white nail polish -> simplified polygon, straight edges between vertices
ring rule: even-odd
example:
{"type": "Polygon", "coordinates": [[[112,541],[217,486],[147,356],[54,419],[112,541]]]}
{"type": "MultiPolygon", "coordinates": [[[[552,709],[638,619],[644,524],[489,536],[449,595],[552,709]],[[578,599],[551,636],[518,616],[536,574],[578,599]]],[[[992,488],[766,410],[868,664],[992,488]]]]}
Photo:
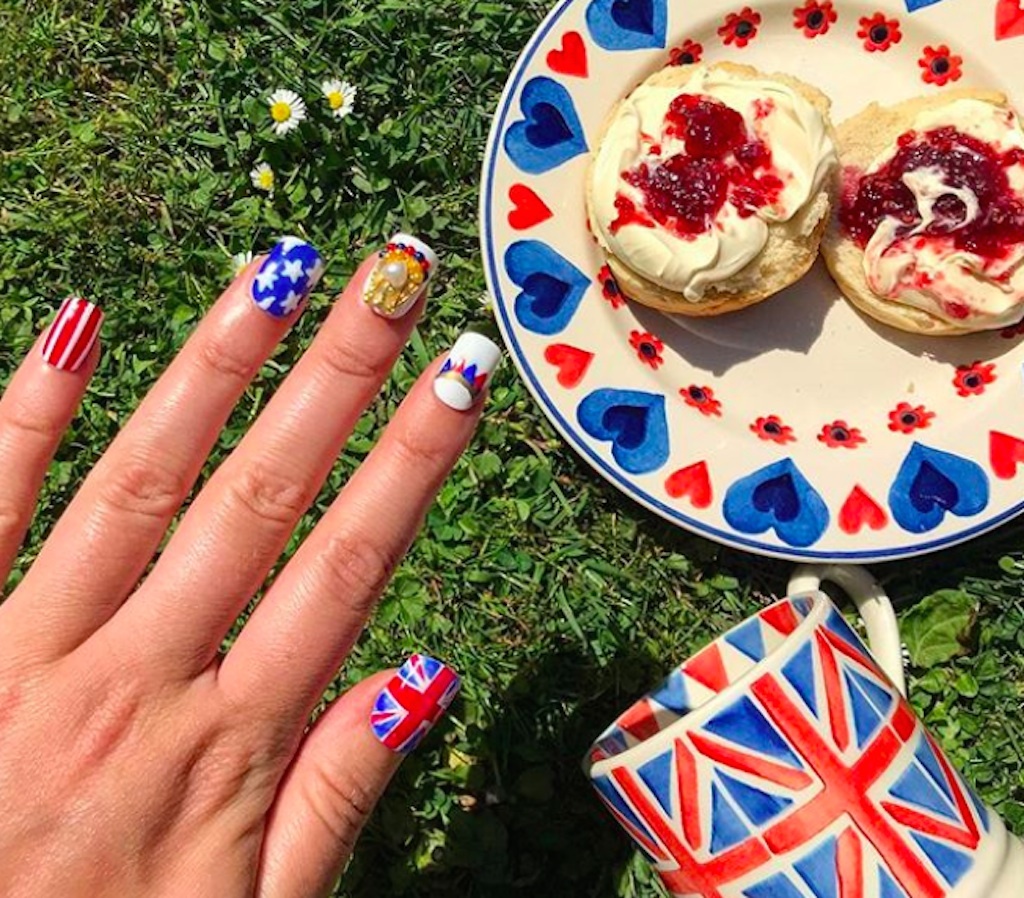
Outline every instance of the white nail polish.
{"type": "Polygon", "coordinates": [[[457,411],[468,411],[487,387],[502,357],[500,346],[478,333],[468,332],[460,336],[451,350],[434,383],[434,393],[444,404],[457,411]]]}
{"type": "Polygon", "coordinates": [[[375,313],[389,319],[400,319],[412,308],[422,295],[437,269],[438,257],[431,247],[411,235],[400,233],[394,236],[379,254],[377,263],[368,276],[364,287],[363,300],[375,313]]]}

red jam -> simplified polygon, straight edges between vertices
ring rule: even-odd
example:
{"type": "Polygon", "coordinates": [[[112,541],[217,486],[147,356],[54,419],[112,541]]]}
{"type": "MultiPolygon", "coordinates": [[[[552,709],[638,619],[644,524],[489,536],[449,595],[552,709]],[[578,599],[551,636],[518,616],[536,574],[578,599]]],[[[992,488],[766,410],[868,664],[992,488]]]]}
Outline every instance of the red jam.
{"type": "Polygon", "coordinates": [[[900,137],[898,152],[884,168],[873,174],[853,177],[846,185],[840,219],[845,230],[862,248],[866,247],[882,221],[891,215],[902,223],[896,237],[905,236],[923,223],[914,194],[903,182],[903,175],[924,168],[936,167],[942,171],[944,181],[953,188],[969,190],[977,197],[981,212],[975,220],[966,223],[967,210],[963,202],[952,193],[941,197],[933,208],[938,218],[921,234],[926,237],[951,239],[954,247],[991,260],[1002,259],[1017,245],[1024,243],[1024,202],[1012,191],[1007,169],[1024,161],[1024,155],[1018,149],[1001,154],[991,145],[947,126],[921,135],[911,132],[900,137]]]}
{"type": "Polygon", "coordinates": [[[684,94],[673,99],[665,119],[666,133],[670,136],[683,138],[687,154],[695,158],[722,159],[747,141],[746,122],[740,113],[717,101],[703,96],[684,94]]]}
{"type": "MultiPolygon", "coordinates": [[[[765,143],[748,133],[745,120],[737,111],[709,97],[684,94],[674,99],[665,118],[664,136],[682,141],[686,150],[657,163],[643,162],[623,175],[623,179],[643,194],[643,209],[621,194],[615,200],[619,215],[610,227],[613,234],[630,223],[652,228],[657,223],[684,237],[693,237],[711,230],[718,213],[730,201],[743,217],[751,217],[759,209],[777,202],[784,187],[782,180],[771,172],[772,154],[765,143]]],[[[646,135],[644,140],[662,148],[646,135]]]]}
{"type": "Polygon", "coordinates": [[[634,224],[645,227],[654,227],[654,222],[636,208],[636,206],[632,200],[625,196],[619,195],[615,201],[615,206],[618,213],[615,226],[622,227],[628,224],[634,224]]]}

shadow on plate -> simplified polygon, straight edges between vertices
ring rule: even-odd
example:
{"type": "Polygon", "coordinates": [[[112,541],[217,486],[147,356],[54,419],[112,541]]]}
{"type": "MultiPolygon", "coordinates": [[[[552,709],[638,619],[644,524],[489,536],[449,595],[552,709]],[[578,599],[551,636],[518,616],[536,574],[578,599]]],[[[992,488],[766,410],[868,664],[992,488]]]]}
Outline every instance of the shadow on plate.
{"type": "Polygon", "coordinates": [[[849,305],[850,315],[837,316],[827,323],[837,304],[847,302],[832,279],[823,261],[819,260],[804,279],[776,296],[740,312],[704,318],[669,315],[640,306],[634,306],[639,325],[659,337],[669,349],[698,369],[720,377],[736,366],[769,353],[781,352],[807,356],[829,326],[849,329],[849,338],[867,346],[875,340],[882,340],[908,355],[956,365],[995,360],[1015,349],[1024,335],[1007,338],[999,331],[954,338],[920,337],[891,328],[859,313],[849,305]]]}

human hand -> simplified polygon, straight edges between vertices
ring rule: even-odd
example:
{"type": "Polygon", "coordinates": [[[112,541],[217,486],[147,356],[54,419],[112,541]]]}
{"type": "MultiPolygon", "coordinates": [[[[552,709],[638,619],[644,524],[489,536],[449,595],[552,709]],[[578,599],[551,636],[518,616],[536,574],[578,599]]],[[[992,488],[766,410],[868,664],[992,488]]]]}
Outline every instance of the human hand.
{"type": "MultiPolygon", "coordinates": [[[[354,643],[441,484],[472,435],[499,349],[480,336],[461,337],[444,367],[439,359],[420,378],[367,459],[272,585],[228,653],[220,654],[221,641],[274,566],[412,331],[437,260],[413,239],[361,265],[310,347],[241,443],[194,499],[151,569],[147,571],[238,399],[294,320],[323,267],[311,246],[289,237],[268,257],[255,260],[224,293],[82,485],[22,582],[0,607],[0,888],[5,898],[134,896],[302,898],[329,893],[365,821],[400,761],[454,698],[459,679],[447,667],[416,656],[398,681],[385,671],[343,694],[305,733],[311,711],[354,643]]],[[[0,402],[0,579],[10,573],[49,463],[96,367],[100,311],[83,300],[69,301],[14,376],[0,402]]]]}

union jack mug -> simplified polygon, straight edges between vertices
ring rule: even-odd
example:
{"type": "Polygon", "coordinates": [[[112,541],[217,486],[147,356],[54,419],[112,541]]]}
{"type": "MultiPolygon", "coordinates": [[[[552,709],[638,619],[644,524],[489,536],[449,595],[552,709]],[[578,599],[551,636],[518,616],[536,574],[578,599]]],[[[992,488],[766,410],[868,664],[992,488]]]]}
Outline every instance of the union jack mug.
{"type": "Polygon", "coordinates": [[[710,898],[1021,898],[1024,894],[1024,844],[1008,833],[1004,823],[971,792],[902,696],[903,673],[895,617],[884,595],[860,569],[832,568],[831,577],[857,600],[878,660],[867,649],[823,591],[796,592],[726,634],[672,672],[664,682],[624,713],[593,745],[585,764],[593,785],[610,812],[650,859],[671,895],[710,898]]]}

